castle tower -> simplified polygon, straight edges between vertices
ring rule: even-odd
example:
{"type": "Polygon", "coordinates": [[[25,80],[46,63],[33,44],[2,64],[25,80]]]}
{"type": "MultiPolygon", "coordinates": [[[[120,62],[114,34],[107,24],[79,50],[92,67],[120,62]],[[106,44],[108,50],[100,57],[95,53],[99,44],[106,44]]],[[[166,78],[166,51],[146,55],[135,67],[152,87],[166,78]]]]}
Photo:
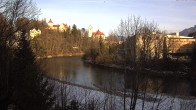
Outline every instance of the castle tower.
{"type": "Polygon", "coordinates": [[[88,37],[92,37],[93,29],[94,28],[90,25],[88,29],[88,37]]]}
{"type": "Polygon", "coordinates": [[[51,29],[53,27],[53,23],[51,19],[50,19],[48,23],[48,25],[51,29]]]}

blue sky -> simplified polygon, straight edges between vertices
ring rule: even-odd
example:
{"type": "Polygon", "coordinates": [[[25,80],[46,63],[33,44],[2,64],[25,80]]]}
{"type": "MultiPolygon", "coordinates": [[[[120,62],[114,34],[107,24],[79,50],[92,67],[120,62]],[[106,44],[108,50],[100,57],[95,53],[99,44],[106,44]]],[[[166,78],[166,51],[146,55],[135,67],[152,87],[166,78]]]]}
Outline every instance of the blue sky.
{"type": "Polygon", "coordinates": [[[146,19],[149,21],[155,21],[159,26],[161,30],[165,30],[169,32],[177,32],[190,27],[196,25],[196,0],[34,0],[39,8],[41,8],[41,12],[42,14],[38,17],[41,19],[45,17],[47,21],[51,18],[54,23],[66,23],[71,26],[74,24],[76,24],[78,28],[88,28],[91,24],[95,32],[98,28],[102,31],[107,35],[110,30],[116,29],[119,24],[121,19],[126,19],[132,15],[140,16],[144,19],[146,19]]]}

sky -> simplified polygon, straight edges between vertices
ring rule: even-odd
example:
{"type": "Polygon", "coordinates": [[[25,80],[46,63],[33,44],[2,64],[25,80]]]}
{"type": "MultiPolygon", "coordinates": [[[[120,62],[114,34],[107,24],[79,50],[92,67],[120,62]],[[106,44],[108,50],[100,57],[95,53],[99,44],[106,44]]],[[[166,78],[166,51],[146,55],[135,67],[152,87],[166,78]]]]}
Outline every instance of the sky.
{"type": "Polygon", "coordinates": [[[135,16],[139,16],[143,19],[156,22],[162,31],[166,30],[168,32],[177,32],[181,31],[186,28],[193,27],[196,23],[196,0],[33,0],[41,10],[41,14],[38,19],[46,18],[47,22],[51,18],[55,24],[66,23],[71,26],[75,23],[78,28],[83,28],[87,29],[91,24],[94,32],[98,29],[103,32],[107,35],[112,31],[117,28],[122,18],[124,20],[133,15],[135,16]]]}

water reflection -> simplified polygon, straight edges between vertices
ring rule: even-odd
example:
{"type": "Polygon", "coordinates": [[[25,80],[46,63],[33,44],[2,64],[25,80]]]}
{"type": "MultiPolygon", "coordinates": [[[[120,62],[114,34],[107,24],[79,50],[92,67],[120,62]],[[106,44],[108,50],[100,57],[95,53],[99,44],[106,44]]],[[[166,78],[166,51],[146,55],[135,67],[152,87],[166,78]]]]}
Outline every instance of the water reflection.
{"type": "MultiPolygon", "coordinates": [[[[116,69],[93,66],[89,64],[83,63],[80,57],[61,57],[57,58],[45,59],[42,62],[42,66],[48,76],[57,79],[70,82],[75,84],[79,84],[85,86],[96,88],[100,88],[104,89],[105,88],[110,89],[123,90],[124,88],[128,89],[132,89],[133,87],[138,86],[139,90],[142,91],[164,93],[182,95],[189,95],[190,93],[190,87],[188,82],[186,79],[178,78],[173,78],[167,77],[163,78],[151,77],[139,74],[139,75],[134,73],[136,72],[132,71],[127,71],[127,74],[124,74],[124,70],[120,70],[116,69]]],[[[139,72],[145,74],[144,70],[139,72]]]]}

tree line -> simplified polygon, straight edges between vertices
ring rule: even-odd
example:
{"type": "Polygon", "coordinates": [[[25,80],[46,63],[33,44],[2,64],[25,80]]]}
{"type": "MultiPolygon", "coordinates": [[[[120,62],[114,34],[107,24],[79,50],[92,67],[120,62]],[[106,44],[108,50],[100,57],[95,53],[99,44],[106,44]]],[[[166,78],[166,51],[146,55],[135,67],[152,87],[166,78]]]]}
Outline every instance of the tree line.
{"type": "Polygon", "coordinates": [[[84,28],[80,29],[79,30],[75,24],[72,27],[68,26],[66,30],[62,32],[57,30],[58,29],[49,29],[46,21],[39,21],[39,29],[41,29],[41,35],[40,35],[36,37],[31,40],[31,45],[35,53],[38,57],[57,56],[65,56],[75,54],[73,55],[81,54],[88,48],[89,48],[88,42],[90,42],[91,38],[88,37],[88,31],[84,28]]]}
{"type": "Polygon", "coordinates": [[[159,70],[170,70],[174,71],[181,70],[179,71],[190,72],[185,70],[186,67],[190,68],[190,66],[186,64],[187,65],[182,66],[182,65],[179,61],[175,60],[173,60],[171,56],[167,53],[169,53],[169,45],[167,40],[165,36],[166,36],[166,32],[160,30],[157,23],[153,21],[149,21],[145,19],[143,19],[139,16],[135,16],[133,15],[126,18],[128,19],[121,20],[119,25],[116,30],[112,31],[107,38],[102,44],[102,42],[101,38],[99,41],[99,45],[92,47],[87,51],[85,52],[84,59],[90,61],[95,64],[100,64],[107,65],[114,64],[127,66],[132,67],[141,66],[147,68],[153,68],[159,70]]]}

